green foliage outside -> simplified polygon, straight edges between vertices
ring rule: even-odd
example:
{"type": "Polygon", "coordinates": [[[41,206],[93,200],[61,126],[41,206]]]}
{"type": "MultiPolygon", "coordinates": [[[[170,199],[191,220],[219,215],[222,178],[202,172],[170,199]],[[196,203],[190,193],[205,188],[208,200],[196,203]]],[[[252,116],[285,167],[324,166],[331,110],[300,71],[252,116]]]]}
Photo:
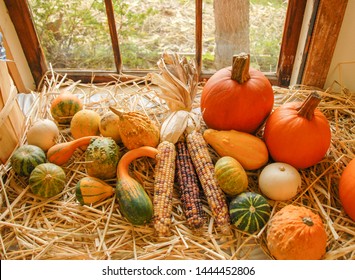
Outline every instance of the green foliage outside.
{"type": "MultiPolygon", "coordinates": [[[[104,0],[71,0],[65,1],[49,0],[45,1],[37,0],[29,0],[35,25],[48,62],[52,64],[53,68],[80,69],[115,70],[114,59],[107,21],[104,0]]],[[[149,69],[156,68],[156,63],[164,50],[176,51],[188,56],[194,53],[195,44],[194,15],[194,0],[165,1],[159,0],[149,0],[143,1],[135,0],[125,1],[113,0],[114,11],[124,69],[149,69]]],[[[279,54],[279,50],[287,1],[277,0],[251,0],[250,23],[250,50],[252,62],[252,66],[266,72],[275,71],[279,54]]],[[[204,42],[203,65],[204,69],[213,69],[214,53],[213,27],[202,32],[210,32],[204,42]]],[[[204,13],[209,14],[213,13],[213,0],[204,1],[204,13]]]]}

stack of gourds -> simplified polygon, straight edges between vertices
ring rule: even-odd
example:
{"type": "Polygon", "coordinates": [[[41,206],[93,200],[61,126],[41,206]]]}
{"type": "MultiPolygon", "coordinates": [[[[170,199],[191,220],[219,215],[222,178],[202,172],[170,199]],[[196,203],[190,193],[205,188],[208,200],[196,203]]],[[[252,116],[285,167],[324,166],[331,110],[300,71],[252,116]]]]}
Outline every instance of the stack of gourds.
{"type": "MultiPolygon", "coordinates": [[[[67,90],[52,100],[50,111],[52,119],[39,120],[30,127],[27,134],[27,143],[19,147],[12,156],[10,161],[14,172],[20,176],[28,177],[31,190],[34,194],[47,198],[61,195],[67,181],[63,166],[68,164],[77,150],[84,151],[86,175],[76,183],[76,198],[80,204],[91,205],[116,195],[121,214],[134,225],[143,225],[152,222],[158,236],[166,236],[170,234],[173,188],[177,187],[188,225],[193,230],[201,228],[205,223],[200,187],[205,195],[215,223],[223,234],[230,234],[230,226],[252,235],[266,228],[267,244],[271,254],[278,259],[320,259],[326,253],[327,235],[321,217],[305,207],[293,205],[292,200],[303,187],[299,170],[308,168],[317,164],[325,157],[331,143],[331,130],[327,119],[317,107],[322,96],[314,91],[306,100],[288,102],[274,109],[274,92],[268,79],[260,72],[249,67],[249,55],[243,54],[234,56],[232,66],[217,71],[204,85],[201,95],[199,116],[192,112],[192,104],[196,95],[199,76],[193,63],[175,54],[164,54],[159,64],[162,73],[150,75],[151,81],[161,87],[158,97],[165,101],[170,111],[161,127],[142,112],[124,112],[112,107],[102,115],[93,110],[85,109],[81,100],[67,90]],[[155,159],[154,182],[154,198],[148,195],[141,184],[129,174],[129,165],[141,156],[155,159]],[[258,171],[259,192],[248,191],[248,171],[258,171]],[[66,142],[59,142],[59,126],[69,127],[72,138],[66,142]],[[290,203],[273,215],[270,201],[285,201],[290,203]],[[214,164],[208,151],[209,147],[215,150],[219,157],[214,164]],[[114,188],[107,180],[117,179],[114,188]]],[[[339,185],[339,196],[346,212],[355,221],[354,201],[355,197],[354,175],[355,163],[351,162],[342,175],[339,185]]]]}

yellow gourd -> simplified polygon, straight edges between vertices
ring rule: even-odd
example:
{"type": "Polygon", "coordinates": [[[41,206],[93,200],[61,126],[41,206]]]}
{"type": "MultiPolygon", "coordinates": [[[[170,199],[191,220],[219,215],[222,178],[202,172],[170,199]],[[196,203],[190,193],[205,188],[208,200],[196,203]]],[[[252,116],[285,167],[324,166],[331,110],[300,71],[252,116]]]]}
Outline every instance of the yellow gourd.
{"type": "Polygon", "coordinates": [[[249,133],[232,130],[225,131],[223,130],[205,129],[203,136],[205,140],[221,157],[225,156],[229,156],[234,158],[242,165],[245,170],[254,170],[259,168],[265,165],[268,161],[268,151],[266,146],[264,142],[259,138],[249,133]]]}

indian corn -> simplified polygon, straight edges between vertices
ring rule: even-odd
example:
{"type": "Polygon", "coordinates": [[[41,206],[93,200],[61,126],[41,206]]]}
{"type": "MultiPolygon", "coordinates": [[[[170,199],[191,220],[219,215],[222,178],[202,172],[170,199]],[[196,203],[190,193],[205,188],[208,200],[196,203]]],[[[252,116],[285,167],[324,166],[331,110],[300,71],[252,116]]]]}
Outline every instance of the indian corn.
{"type": "Polygon", "coordinates": [[[186,218],[188,226],[193,229],[197,229],[202,227],[205,221],[204,213],[202,207],[200,196],[200,191],[198,178],[195,170],[185,141],[179,141],[175,144],[177,153],[176,160],[176,177],[178,185],[181,200],[183,208],[186,218]]]}
{"type": "Polygon", "coordinates": [[[157,148],[159,152],[156,157],[157,161],[155,169],[154,195],[153,202],[153,208],[154,212],[153,221],[154,227],[159,237],[168,235],[170,228],[171,223],[172,205],[173,190],[174,186],[175,166],[176,151],[173,143],[166,141],[164,141],[159,144],[157,148]]]}
{"type": "Polygon", "coordinates": [[[193,131],[187,135],[186,139],[189,152],[197,174],[200,181],[212,213],[213,218],[215,219],[216,225],[220,228],[223,233],[228,233],[230,229],[230,222],[229,211],[225,196],[223,192],[219,186],[214,173],[214,165],[211,158],[209,153],[207,144],[203,138],[202,134],[198,131],[193,131]]]}

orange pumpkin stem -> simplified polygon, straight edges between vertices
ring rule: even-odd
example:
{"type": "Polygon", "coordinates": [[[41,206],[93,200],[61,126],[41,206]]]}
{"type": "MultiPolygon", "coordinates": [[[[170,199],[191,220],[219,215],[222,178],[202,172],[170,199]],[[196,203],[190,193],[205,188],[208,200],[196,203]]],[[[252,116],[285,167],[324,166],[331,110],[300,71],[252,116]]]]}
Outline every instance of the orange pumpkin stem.
{"type": "Polygon", "coordinates": [[[315,91],[310,94],[298,109],[298,115],[301,117],[303,117],[309,120],[312,120],[314,115],[314,112],[321,100],[321,98],[317,92],[315,91]]]}
{"type": "Polygon", "coordinates": [[[231,75],[231,79],[236,81],[240,84],[242,84],[246,82],[246,81],[250,79],[249,71],[250,59],[250,55],[245,53],[240,53],[242,54],[234,55],[233,58],[232,71],[231,75]]]}

